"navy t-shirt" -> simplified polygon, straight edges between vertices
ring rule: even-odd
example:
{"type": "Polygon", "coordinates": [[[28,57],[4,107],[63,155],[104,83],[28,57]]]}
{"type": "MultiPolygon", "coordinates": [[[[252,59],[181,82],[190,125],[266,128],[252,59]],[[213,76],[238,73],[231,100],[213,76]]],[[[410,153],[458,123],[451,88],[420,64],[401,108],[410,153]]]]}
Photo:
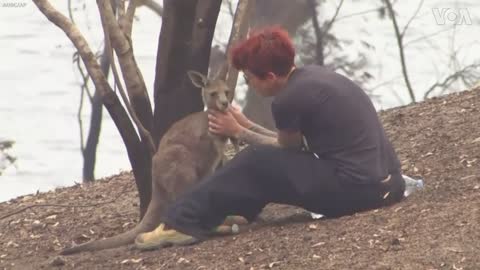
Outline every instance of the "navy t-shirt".
{"type": "Polygon", "coordinates": [[[301,132],[306,139],[310,150],[315,153],[322,159],[333,161],[338,175],[355,183],[373,183],[385,179],[389,173],[400,171],[400,165],[396,153],[386,135],[371,100],[362,89],[349,79],[324,67],[312,65],[298,68],[293,72],[284,88],[276,95],[272,104],[272,113],[278,130],[293,131],[301,132]]]}

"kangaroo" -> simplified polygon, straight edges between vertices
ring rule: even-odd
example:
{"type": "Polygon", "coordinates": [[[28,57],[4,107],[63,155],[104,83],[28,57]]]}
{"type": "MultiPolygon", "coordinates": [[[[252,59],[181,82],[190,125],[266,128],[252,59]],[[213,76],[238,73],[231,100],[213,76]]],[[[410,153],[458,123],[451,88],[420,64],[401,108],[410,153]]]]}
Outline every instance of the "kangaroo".
{"type": "MultiPolygon", "coordinates": [[[[67,255],[87,251],[93,251],[112,248],[133,243],[137,235],[155,229],[161,222],[161,216],[168,205],[179,195],[213,172],[224,160],[224,152],[227,138],[208,133],[208,116],[206,111],[191,114],[173,124],[161,140],[157,151],[152,160],[152,198],[144,217],[133,229],[110,238],[93,241],[62,250],[61,255],[67,255]]],[[[215,79],[209,79],[201,73],[194,71],[187,71],[188,76],[194,85],[202,89],[202,96],[205,106],[210,109],[226,111],[234,96],[234,91],[228,87],[220,74],[215,79]]]]}

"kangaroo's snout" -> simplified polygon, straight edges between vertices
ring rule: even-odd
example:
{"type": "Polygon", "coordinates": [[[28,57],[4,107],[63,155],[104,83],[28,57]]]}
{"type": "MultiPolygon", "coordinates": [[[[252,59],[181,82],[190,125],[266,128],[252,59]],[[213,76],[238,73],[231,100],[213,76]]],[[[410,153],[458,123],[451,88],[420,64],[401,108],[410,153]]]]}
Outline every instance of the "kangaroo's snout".
{"type": "Polygon", "coordinates": [[[223,101],[225,102],[221,102],[221,108],[222,110],[226,110],[228,108],[229,104],[229,102],[227,101],[223,101]]]}

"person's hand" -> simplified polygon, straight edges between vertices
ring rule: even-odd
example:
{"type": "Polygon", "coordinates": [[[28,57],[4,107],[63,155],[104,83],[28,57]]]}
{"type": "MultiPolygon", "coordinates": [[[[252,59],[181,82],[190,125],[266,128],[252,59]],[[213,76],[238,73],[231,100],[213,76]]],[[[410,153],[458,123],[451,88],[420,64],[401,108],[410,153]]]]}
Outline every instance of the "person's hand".
{"type": "Polygon", "coordinates": [[[236,104],[232,103],[228,108],[228,110],[242,127],[249,129],[252,125],[251,121],[245,116],[241,110],[240,106],[239,106],[236,104]]]}
{"type": "Polygon", "coordinates": [[[213,134],[236,138],[243,128],[230,111],[222,112],[214,110],[209,110],[208,113],[209,127],[209,131],[213,133],[213,134]]]}

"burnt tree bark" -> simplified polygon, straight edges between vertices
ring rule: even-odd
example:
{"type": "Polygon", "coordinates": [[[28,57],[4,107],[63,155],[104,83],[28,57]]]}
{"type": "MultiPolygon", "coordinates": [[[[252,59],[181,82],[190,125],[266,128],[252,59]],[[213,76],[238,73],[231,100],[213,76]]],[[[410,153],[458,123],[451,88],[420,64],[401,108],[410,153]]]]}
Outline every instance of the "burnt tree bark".
{"type": "Polygon", "coordinates": [[[125,107],[121,103],[119,98],[108,83],[105,75],[85,39],[76,26],[46,0],[32,0],[47,18],[64,31],[77,50],[107,110],[118,129],[126,148],[133,172],[140,199],[140,216],[143,217],[151,198],[151,155],[156,151],[154,146],[172,123],[189,113],[203,109],[200,93],[186,78],[186,71],[191,68],[203,73],[207,72],[211,44],[218,14],[220,10],[221,0],[186,0],[182,1],[164,0],[165,14],[162,26],[158,49],[155,85],[155,144],[151,138],[154,117],[143,78],[134,57],[130,39],[133,19],[136,7],[136,1],[130,1],[127,11],[121,4],[118,20],[114,13],[110,0],[96,0],[99,10],[107,45],[111,48],[108,55],[112,56],[115,52],[121,69],[128,96],[126,95],[112,57],[110,58],[114,75],[125,107]]]}
{"type": "MultiPolygon", "coordinates": [[[[95,90],[91,103],[91,111],[89,131],[86,143],[85,148],[82,152],[84,161],[83,168],[83,182],[91,182],[95,180],[94,172],[95,168],[97,148],[98,146],[101,129],[102,122],[103,108],[103,104],[100,92],[95,90]]],[[[105,48],[100,61],[101,70],[108,79],[108,72],[109,74],[110,61],[105,48]]]]}
{"type": "Polygon", "coordinates": [[[173,123],[191,113],[203,110],[203,104],[200,91],[193,86],[186,76],[186,71],[192,69],[205,74],[207,73],[212,39],[221,5],[221,0],[186,0],[180,1],[164,0],[164,12],[157,54],[156,72],[154,86],[154,101],[155,105],[153,137],[157,146],[164,134],[173,123]]]}

